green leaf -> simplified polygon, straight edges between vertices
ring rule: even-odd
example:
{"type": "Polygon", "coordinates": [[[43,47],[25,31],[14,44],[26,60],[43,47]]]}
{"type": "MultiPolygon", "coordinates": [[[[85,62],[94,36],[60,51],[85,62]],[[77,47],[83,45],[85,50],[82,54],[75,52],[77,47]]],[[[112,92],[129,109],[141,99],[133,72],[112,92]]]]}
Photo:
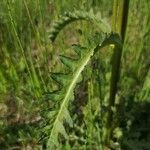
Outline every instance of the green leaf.
{"type": "Polygon", "coordinates": [[[103,19],[102,19],[100,14],[98,13],[99,14],[94,14],[93,10],[92,9],[88,12],[76,10],[73,12],[68,12],[61,16],[59,20],[53,24],[51,31],[50,29],[49,37],[53,43],[53,40],[54,42],[56,38],[60,31],[67,25],[75,21],[82,20],[84,20],[96,25],[96,27],[100,29],[100,31],[107,32],[105,33],[110,33],[111,31],[111,29],[108,23],[103,19]]]}
{"type": "MultiPolygon", "coordinates": [[[[112,33],[108,35],[103,33],[97,33],[97,35],[90,39],[91,41],[87,48],[76,45],[73,46],[75,52],[82,56],[77,59],[73,59],[65,56],[60,56],[60,58],[62,62],[65,66],[67,66],[70,71],[68,74],[56,73],[52,75],[54,80],[56,80],[60,85],[61,83],[62,88],[58,89],[59,90],[55,92],[50,94],[50,97],[55,99],[55,100],[60,102],[60,106],[59,107],[55,118],[53,122],[52,127],[47,144],[47,150],[51,150],[51,148],[56,146],[57,147],[59,143],[58,141],[58,137],[59,133],[63,135],[66,139],[68,137],[63,124],[65,120],[70,126],[71,127],[73,126],[73,122],[67,108],[68,108],[69,101],[74,99],[74,91],[76,84],[80,81],[81,77],[81,74],[85,67],[90,61],[92,57],[96,52],[96,51],[105,46],[111,44],[115,44],[120,41],[119,40],[119,36],[116,36],[118,35],[112,33]]],[[[121,41],[118,45],[120,46],[121,41]]]]}
{"type": "Polygon", "coordinates": [[[62,63],[66,66],[67,66],[73,73],[75,69],[77,65],[76,59],[75,61],[74,59],[61,55],[60,55],[60,59],[62,63]]]}
{"type": "Polygon", "coordinates": [[[71,77],[66,74],[60,73],[51,73],[51,75],[52,79],[58,83],[58,84],[63,85],[67,85],[65,84],[70,83],[68,82],[72,79],[68,77],[71,77]]]}

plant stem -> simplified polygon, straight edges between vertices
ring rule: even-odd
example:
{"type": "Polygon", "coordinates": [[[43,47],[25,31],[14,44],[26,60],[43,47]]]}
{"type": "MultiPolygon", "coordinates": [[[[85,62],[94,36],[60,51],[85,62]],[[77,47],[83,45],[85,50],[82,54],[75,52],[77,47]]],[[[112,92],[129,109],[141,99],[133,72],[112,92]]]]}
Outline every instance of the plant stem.
{"type": "MultiPolygon", "coordinates": [[[[115,46],[112,58],[112,68],[111,75],[110,92],[110,96],[108,102],[108,107],[109,109],[106,115],[106,132],[104,136],[104,143],[106,147],[109,147],[110,143],[110,140],[112,136],[112,132],[114,128],[113,121],[113,114],[112,109],[115,105],[115,99],[117,91],[119,78],[120,74],[120,67],[122,52],[122,48],[115,46]]],[[[120,36],[122,40],[122,44],[124,41],[127,24],[128,13],[129,5],[129,0],[114,0],[113,9],[112,26],[112,28],[113,32],[118,33],[120,36]]]]}
{"type": "Polygon", "coordinates": [[[131,0],[124,0],[118,1],[120,0],[114,0],[113,10],[112,23],[112,28],[113,32],[114,32],[118,33],[121,37],[124,43],[125,34],[127,25],[128,14],[129,6],[129,1],[131,0]]]}
{"type": "Polygon", "coordinates": [[[17,32],[15,26],[15,22],[12,16],[10,4],[9,0],[7,0],[6,3],[7,8],[8,10],[8,14],[10,21],[14,34],[15,37],[21,51],[22,57],[23,55],[24,62],[26,66],[27,70],[31,80],[33,86],[33,80],[29,66],[27,62],[27,61],[24,51],[23,47],[20,40],[17,32]]]}

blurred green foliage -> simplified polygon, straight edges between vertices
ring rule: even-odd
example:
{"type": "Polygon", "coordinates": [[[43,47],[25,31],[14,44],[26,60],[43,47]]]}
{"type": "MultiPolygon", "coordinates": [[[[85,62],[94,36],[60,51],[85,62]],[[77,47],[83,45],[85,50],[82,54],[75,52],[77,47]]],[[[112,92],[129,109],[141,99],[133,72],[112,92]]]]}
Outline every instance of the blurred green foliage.
{"type": "MultiPolygon", "coordinates": [[[[93,8],[95,12],[101,12],[101,14],[111,25],[112,7],[113,1],[105,0],[62,0],[11,0],[1,0],[0,3],[0,150],[11,149],[44,149],[47,137],[42,132],[46,123],[45,115],[53,106],[46,97],[46,93],[57,87],[50,77],[49,72],[58,70],[62,70],[62,65],[58,59],[58,55],[65,53],[73,55],[69,50],[69,46],[75,43],[84,43],[84,41],[89,34],[97,30],[93,26],[87,23],[83,22],[74,23],[65,28],[65,32],[61,32],[56,42],[52,45],[48,37],[49,30],[54,20],[59,18],[60,14],[77,9],[89,10],[93,8]]],[[[150,111],[150,45],[150,0],[135,0],[130,2],[128,25],[123,53],[121,68],[122,68],[118,94],[117,92],[117,97],[121,102],[119,109],[120,122],[117,129],[114,132],[114,141],[121,144],[120,149],[126,150],[146,150],[150,149],[149,140],[150,142],[150,111]]],[[[84,77],[82,83],[77,86],[76,91],[75,100],[70,108],[74,123],[73,129],[68,129],[69,137],[68,141],[63,141],[59,148],[64,150],[77,149],[97,150],[101,149],[101,130],[102,126],[101,121],[102,115],[105,110],[105,102],[108,97],[111,62],[110,57],[112,52],[107,50],[98,53],[83,73],[84,77]]]]}

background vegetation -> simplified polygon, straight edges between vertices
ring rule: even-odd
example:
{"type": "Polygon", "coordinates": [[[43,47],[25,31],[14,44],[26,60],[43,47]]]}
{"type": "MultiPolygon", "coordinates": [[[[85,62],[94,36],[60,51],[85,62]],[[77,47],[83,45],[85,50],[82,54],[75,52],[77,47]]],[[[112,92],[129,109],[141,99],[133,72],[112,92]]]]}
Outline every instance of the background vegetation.
{"type": "MultiPolygon", "coordinates": [[[[44,149],[46,144],[49,132],[46,127],[47,123],[47,115],[53,108],[54,104],[49,99],[47,94],[57,88],[57,84],[50,78],[50,72],[54,71],[56,72],[61,70],[66,71],[58,58],[59,54],[66,54],[71,56],[75,56],[70,50],[70,45],[78,43],[83,44],[89,35],[97,30],[93,25],[80,21],[67,26],[59,35],[54,44],[48,39],[49,31],[54,20],[58,20],[59,16],[67,11],[73,11],[74,9],[87,10],[93,9],[95,13],[100,12],[103,18],[111,24],[112,10],[112,0],[62,0],[64,1],[56,0],[1,0],[0,3],[0,149],[4,150],[7,149],[44,149]]],[[[122,68],[118,93],[116,98],[122,102],[119,106],[119,110],[120,121],[115,130],[113,140],[116,144],[114,149],[133,150],[146,150],[150,149],[150,95],[150,11],[150,0],[135,0],[130,2],[128,24],[123,53],[121,68],[122,68]]],[[[66,141],[62,138],[59,149],[70,150],[70,149],[77,150],[97,150],[101,149],[101,137],[102,127],[101,120],[103,112],[107,111],[105,107],[105,103],[109,96],[109,84],[111,65],[111,57],[112,51],[100,51],[92,60],[83,73],[83,79],[81,83],[77,85],[75,92],[75,99],[69,107],[74,123],[74,128],[66,128],[70,138],[66,141]]]]}

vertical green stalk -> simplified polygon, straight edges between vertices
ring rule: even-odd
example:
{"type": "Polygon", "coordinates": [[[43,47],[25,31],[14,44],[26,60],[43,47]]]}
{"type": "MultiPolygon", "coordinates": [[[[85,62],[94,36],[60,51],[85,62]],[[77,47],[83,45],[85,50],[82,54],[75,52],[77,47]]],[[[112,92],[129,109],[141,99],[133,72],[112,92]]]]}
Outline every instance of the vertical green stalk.
{"type": "MultiPolygon", "coordinates": [[[[40,34],[38,30],[36,28],[33,22],[28,8],[26,0],[23,0],[24,5],[27,12],[28,17],[33,30],[36,37],[36,40],[40,48],[41,50],[42,48],[42,46],[40,38],[40,34]]],[[[30,57],[30,61],[32,68],[33,74],[36,80],[37,84],[35,84],[39,86],[37,87],[40,87],[40,82],[39,84],[38,78],[36,74],[35,68],[32,61],[32,56],[30,57]]],[[[46,88],[44,80],[42,76],[41,70],[39,69],[40,67],[38,63],[37,62],[39,75],[43,85],[45,92],[46,90],[46,88]]],[[[39,57],[37,56],[38,61],[39,61],[39,57]]]]}
{"type": "MultiPolygon", "coordinates": [[[[104,136],[104,143],[106,147],[109,147],[110,143],[110,140],[112,136],[112,132],[114,128],[113,119],[113,113],[112,109],[115,105],[115,97],[117,92],[118,84],[120,73],[120,68],[122,52],[122,48],[115,46],[112,58],[112,66],[111,75],[110,92],[110,96],[108,102],[108,107],[109,109],[106,115],[106,132],[104,136]]],[[[113,32],[118,33],[120,36],[122,40],[122,44],[124,41],[127,24],[128,13],[129,7],[129,0],[114,0],[113,9],[112,26],[112,28],[113,32]]]]}
{"type": "Polygon", "coordinates": [[[33,81],[32,76],[30,71],[29,66],[26,59],[24,52],[24,49],[23,48],[20,40],[17,32],[15,26],[15,22],[14,21],[11,13],[10,2],[8,0],[6,1],[8,12],[9,17],[14,33],[15,37],[20,48],[22,55],[24,59],[25,64],[27,68],[28,73],[32,82],[32,86],[33,85],[33,81]]]}
{"type": "Polygon", "coordinates": [[[7,8],[8,12],[8,14],[13,31],[14,35],[14,36],[16,39],[18,45],[20,49],[21,53],[23,57],[24,62],[28,72],[30,80],[31,80],[31,84],[33,89],[35,92],[36,97],[39,97],[39,94],[37,90],[36,89],[35,85],[37,85],[38,81],[36,77],[34,72],[32,71],[34,71],[32,65],[31,67],[31,71],[29,65],[27,61],[27,59],[25,55],[23,47],[19,37],[17,31],[16,32],[15,22],[12,15],[11,8],[11,4],[9,0],[7,0],[6,3],[7,8]]]}

